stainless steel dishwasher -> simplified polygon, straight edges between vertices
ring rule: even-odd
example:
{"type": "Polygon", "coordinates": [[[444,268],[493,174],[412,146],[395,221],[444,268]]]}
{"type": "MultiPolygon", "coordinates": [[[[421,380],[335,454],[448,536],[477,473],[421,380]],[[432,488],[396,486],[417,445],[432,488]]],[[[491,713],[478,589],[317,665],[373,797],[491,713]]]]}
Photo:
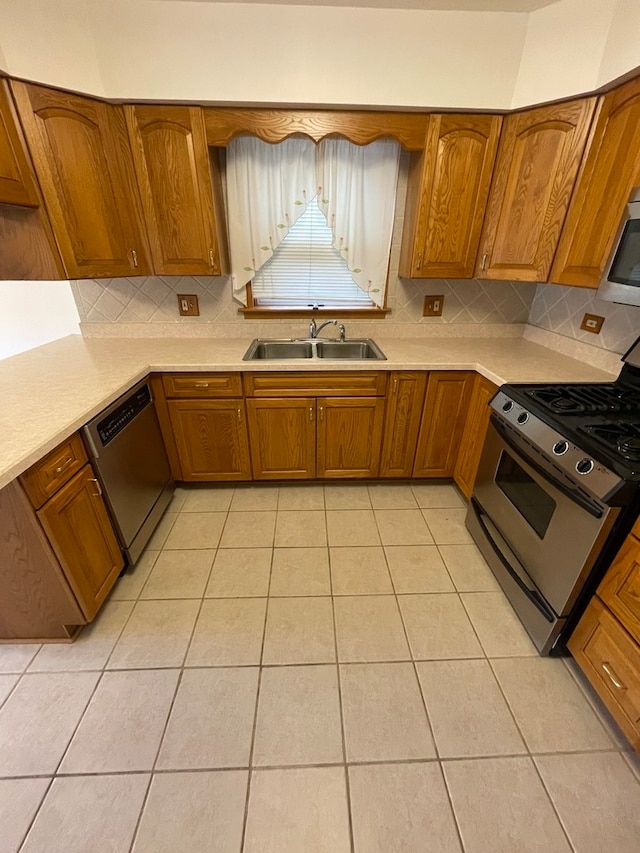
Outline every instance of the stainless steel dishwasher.
{"type": "Polygon", "coordinates": [[[83,428],[83,435],[122,547],[129,564],[135,564],[172,498],[174,486],[149,383],[144,379],[102,412],[83,428]]]}

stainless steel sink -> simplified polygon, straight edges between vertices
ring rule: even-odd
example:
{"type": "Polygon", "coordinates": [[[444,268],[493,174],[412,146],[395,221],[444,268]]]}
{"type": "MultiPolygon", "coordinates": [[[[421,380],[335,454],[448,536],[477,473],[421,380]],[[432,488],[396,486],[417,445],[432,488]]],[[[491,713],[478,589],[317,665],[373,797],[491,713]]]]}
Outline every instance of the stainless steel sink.
{"type": "Polygon", "coordinates": [[[385,356],[376,344],[370,339],[365,339],[361,340],[337,341],[318,341],[316,345],[316,351],[319,358],[349,360],[365,360],[369,359],[378,360],[386,360],[385,356]]]}
{"type": "Polygon", "coordinates": [[[299,340],[273,340],[255,339],[243,357],[244,361],[263,360],[320,359],[330,360],[332,359],[354,361],[365,360],[386,360],[386,357],[373,340],[369,339],[342,341],[336,341],[321,339],[299,340]]]}
{"type": "Polygon", "coordinates": [[[290,340],[264,340],[256,339],[252,343],[242,360],[294,359],[308,359],[314,356],[312,344],[309,342],[290,340]]]}

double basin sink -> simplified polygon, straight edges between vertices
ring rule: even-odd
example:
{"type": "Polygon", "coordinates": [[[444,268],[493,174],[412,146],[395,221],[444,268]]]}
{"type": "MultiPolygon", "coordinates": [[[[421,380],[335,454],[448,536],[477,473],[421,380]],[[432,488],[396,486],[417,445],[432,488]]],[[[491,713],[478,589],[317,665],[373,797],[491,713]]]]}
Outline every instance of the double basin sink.
{"type": "Polygon", "coordinates": [[[265,360],[304,359],[335,359],[352,361],[365,360],[386,360],[386,357],[374,341],[370,339],[339,341],[320,339],[290,340],[277,340],[255,339],[243,357],[244,361],[265,360]]]}

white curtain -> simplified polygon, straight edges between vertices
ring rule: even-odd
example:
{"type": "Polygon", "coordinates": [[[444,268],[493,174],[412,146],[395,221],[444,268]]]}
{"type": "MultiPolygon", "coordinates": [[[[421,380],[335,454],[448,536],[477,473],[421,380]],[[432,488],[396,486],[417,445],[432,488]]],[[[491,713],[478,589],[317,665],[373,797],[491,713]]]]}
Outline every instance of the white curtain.
{"type": "Polygon", "coordinates": [[[318,203],[332,231],[334,248],[340,253],[359,288],[366,292],[375,304],[383,305],[392,234],[400,150],[399,144],[393,141],[380,141],[364,146],[358,146],[345,140],[324,140],[317,146],[310,140],[299,137],[288,139],[278,144],[267,144],[253,137],[238,137],[229,144],[227,151],[227,202],[233,290],[235,298],[246,304],[246,284],[272,255],[314,196],[318,194],[318,203]]]}
{"type": "Polygon", "coordinates": [[[227,150],[227,204],[233,291],[236,298],[246,305],[246,284],[270,257],[316,193],[315,152],[316,146],[310,139],[292,138],[274,145],[249,136],[232,139],[227,150]]]}
{"type": "Polygon", "coordinates": [[[320,142],[317,152],[318,202],[332,231],[334,248],[340,252],[358,286],[379,306],[383,305],[391,244],[400,153],[398,142],[384,140],[361,146],[339,139],[328,139],[320,142]]]}

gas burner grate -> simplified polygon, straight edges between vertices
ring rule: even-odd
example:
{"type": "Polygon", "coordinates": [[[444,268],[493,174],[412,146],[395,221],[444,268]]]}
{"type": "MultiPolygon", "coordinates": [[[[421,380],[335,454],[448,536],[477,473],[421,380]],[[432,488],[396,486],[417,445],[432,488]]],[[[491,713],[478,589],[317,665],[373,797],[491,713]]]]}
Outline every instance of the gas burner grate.
{"type": "Polygon", "coordinates": [[[528,390],[525,393],[548,410],[560,415],[595,414],[611,414],[640,413],[640,397],[636,394],[615,384],[586,384],[584,385],[571,385],[545,386],[528,390]]]}
{"type": "Polygon", "coordinates": [[[620,454],[624,458],[632,462],[640,461],[640,422],[619,421],[617,422],[605,422],[598,424],[586,424],[578,426],[578,430],[590,436],[608,449],[620,454]]]}

